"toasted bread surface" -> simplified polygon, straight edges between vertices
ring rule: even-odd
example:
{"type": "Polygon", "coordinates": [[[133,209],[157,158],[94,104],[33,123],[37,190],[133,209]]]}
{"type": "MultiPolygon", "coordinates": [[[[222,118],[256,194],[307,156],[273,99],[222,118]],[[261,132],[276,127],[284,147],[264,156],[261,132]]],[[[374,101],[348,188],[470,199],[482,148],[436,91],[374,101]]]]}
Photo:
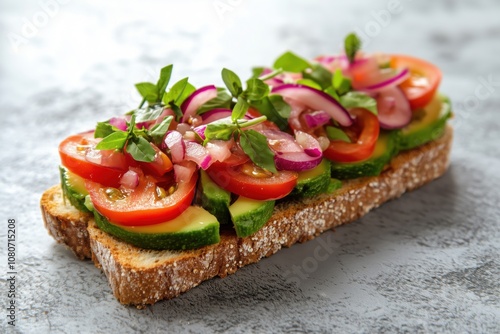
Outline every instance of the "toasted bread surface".
{"type": "Polygon", "coordinates": [[[165,299],[173,298],[206,280],[218,276],[223,277],[234,272],[239,268],[273,254],[283,247],[288,247],[297,242],[302,242],[312,239],[325,231],[340,225],[354,221],[385,202],[398,197],[407,191],[411,191],[441,176],[448,168],[453,134],[452,128],[448,126],[443,136],[439,139],[414,149],[402,152],[396,156],[379,176],[359,178],[343,182],[342,188],[331,194],[326,194],[303,200],[285,201],[276,205],[273,215],[266,225],[254,235],[244,238],[239,238],[231,231],[222,231],[220,243],[189,251],[157,251],[141,249],[121,241],[98,229],[90,215],[81,214],[68,203],[64,203],[59,186],[48,189],[42,197],[41,205],[45,224],[50,233],[57,241],[66,244],[80,258],[92,258],[95,264],[106,274],[114,294],[121,303],[135,305],[139,307],[165,299]]]}

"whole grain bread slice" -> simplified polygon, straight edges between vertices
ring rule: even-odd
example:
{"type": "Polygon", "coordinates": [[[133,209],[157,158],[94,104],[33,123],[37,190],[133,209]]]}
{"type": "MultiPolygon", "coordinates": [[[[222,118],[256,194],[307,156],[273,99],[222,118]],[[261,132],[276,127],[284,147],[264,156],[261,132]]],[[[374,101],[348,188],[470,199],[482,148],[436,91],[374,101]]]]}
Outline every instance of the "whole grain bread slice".
{"type": "Polygon", "coordinates": [[[354,221],[385,202],[398,197],[407,191],[413,190],[443,175],[448,167],[453,133],[452,129],[449,125],[442,137],[418,148],[403,152],[396,156],[379,176],[361,178],[345,181],[342,188],[331,194],[325,194],[309,199],[297,201],[288,201],[277,204],[272,217],[264,227],[252,236],[240,239],[232,231],[222,231],[220,243],[189,251],[158,251],[141,249],[121,241],[99,229],[95,224],[91,216],[81,214],[68,203],[64,203],[59,186],[51,188],[42,196],[41,205],[46,227],[51,235],[58,241],[66,245],[80,258],[91,257],[97,267],[101,268],[107,277],[116,298],[123,304],[131,304],[140,307],[165,299],[173,298],[209,279],[218,276],[223,277],[248,264],[254,263],[277,252],[281,248],[312,239],[325,231],[340,225],[354,221]]]}

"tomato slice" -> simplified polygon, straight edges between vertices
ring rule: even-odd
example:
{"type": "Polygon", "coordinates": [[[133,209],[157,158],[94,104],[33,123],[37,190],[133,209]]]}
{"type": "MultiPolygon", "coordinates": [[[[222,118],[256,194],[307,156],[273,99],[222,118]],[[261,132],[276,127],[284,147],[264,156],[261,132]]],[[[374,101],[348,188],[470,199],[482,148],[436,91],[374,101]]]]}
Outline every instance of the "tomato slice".
{"type": "Polygon", "coordinates": [[[171,173],[172,177],[168,180],[165,176],[160,179],[154,177],[150,175],[144,175],[140,176],[138,185],[135,189],[104,187],[100,184],[87,180],[85,184],[90,196],[95,209],[113,223],[124,226],[140,226],[156,224],[168,221],[173,219],[180,215],[191,203],[194,197],[198,174],[194,173],[190,180],[180,182],[176,184],[173,180],[173,173],[171,173]],[[171,187],[176,187],[172,194],[168,194],[171,187]]]}
{"type": "Polygon", "coordinates": [[[237,165],[229,166],[216,162],[206,171],[213,181],[226,190],[238,195],[258,200],[273,200],[283,198],[291,192],[297,183],[298,173],[289,171],[280,171],[277,173],[272,173],[262,170],[251,162],[247,162],[237,165]]]}
{"type": "Polygon", "coordinates": [[[169,157],[158,148],[152,144],[151,145],[156,152],[154,161],[150,162],[137,162],[142,169],[147,173],[156,176],[161,176],[173,169],[173,165],[169,157]]]}
{"type": "Polygon", "coordinates": [[[431,101],[435,94],[442,78],[442,74],[438,67],[426,61],[413,57],[402,55],[391,55],[390,67],[397,68],[408,67],[410,71],[410,77],[401,84],[400,87],[408,98],[412,110],[426,106],[431,101]]]}
{"type": "Polygon", "coordinates": [[[102,184],[106,186],[119,186],[119,181],[121,177],[128,169],[128,165],[127,160],[124,154],[113,150],[95,150],[94,148],[98,141],[94,136],[94,132],[92,131],[71,136],[62,141],[59,147],[59,152],[62,164],[72,172],[83,178],[91,180],[102,184]]]}
{"type": "Polygon", "coordinates": [[[373,153],[380,130],[379,122],[377,116],[365,109],[358,108],[350,110],[351,115],[356,117],[355,123],[352,127],[346,128],[351,135],[353,142],[349,143],[341,140],[332,140],[328,148],[323,152],[325,157],[332,161],[341,162],[354,162],[363,160],[369,158],[373,153]],[[359,133],[356,138],[355,130],[359,133]]]}

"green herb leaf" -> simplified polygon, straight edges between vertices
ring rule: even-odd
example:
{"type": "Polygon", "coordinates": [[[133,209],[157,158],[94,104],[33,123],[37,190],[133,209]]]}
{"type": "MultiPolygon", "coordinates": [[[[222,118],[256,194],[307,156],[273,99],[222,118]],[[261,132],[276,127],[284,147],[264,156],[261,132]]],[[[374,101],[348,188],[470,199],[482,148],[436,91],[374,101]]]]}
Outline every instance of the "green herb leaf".
{"type": "Polygon", "coordinates": [[[334,73],[332,81],[332,84],[338,95],[342,95],[350,91],[351,89],[351,80],[347,78],[342,74],[342,70],[341,69],[337,69],[334,73]]]}
{"type": "Polygon", "coordinates": [[[240,143],[243,150],[250,158],[256,165],[273,173],[277,173],[274,161],[274,154],[270,149],[267,143],[267,139],[265,136],[254,130],[248,130],[240,132],[240,143]]]}
{"type": "Polygon", "coordinates": [[[244,94],[245,98],[252,101],[253,100],[259,100],[263,98],[268,95],[270,90],[268,85],[263,81],[257,78],[252,78],[254,79],[249,79],[247,82],[247,88],[244,92],[244,94]]]}
{"type": "Polygon", "coordinates": [[[198,109],[197,114],[203,114],[203,113],[213,109],[221,108],[225,109],[229,109],[231,108],[231,104],[232,98],[227,92],[224,88],[217,88],[218,94],[217,92],[217,97],[214,98],[210,100],[204,104],[198,109]]]}
{"type": "Polygon", "coordinates": [[[251,106],[267,117],[271,121],[277,125],[282,131],[286,131],[288,128],[288,122],[287,120],[291,112],[291,107],[283,100],[282,96],[278,95],[270,95],[260,100],[251,102],[251,106]]]}
{"type": "Polygon", "coordinates": [[[238,97],[243,91],[242,84],[240,79],[235,73],[230,70],[226,68],[223,68],[222,73],[222,78],[226,86],[230,92],[234,97],[238,97]]]}
{"type": "Polygon", "coordinates": [[[252,70],[252,74],[251,78],[257,78],[261,76],[265,69],[265,67],[253,67],[252,70]]]}
{"type": "Polygon", "coordinates": [[[188,97],[196,90],[195,87],[188,82],[188,78],[186,77],[176,82],[164,96],[163,99],[163,103],[166,105],[173,103],[179,106],[183,103],[186,98],[188,97]]]}
{"type": "Polygon", "coordinates": [[[311,65],[308,61],[289,51],[288,51],[283,54],[274,62],[273,67],[276,69],[282,69],[283,71],[290,72],[298,73],[302,72],[311,67],[311,65]]]}
{"type": "Polygon", "coordinates": [[[160,123],[153,126],[149,131],[149,135],[152,139],[153,143],[157,146],[160,146],[166,133],[168,130],[172,120],[173,120],[173,116],[166,116],[160,123]]]}
{"type": "Polygon", "coordinates": [[[355,33],[351,33],[345,38],[344,45],[346,56],[347,56],[350,63],[353,63],[356,54],[361,48],[361,42],[357,35],[355,33]]]}
{"type": "Polygon", "coordinates": [[[327,135],[330,140],[339,140],[351,143],[351,139],[349,138],[345,132],[338,128],[330,126],[327,126],[326,129],[327,135]]]}
{"type": "Polygon", "coordinates": [[[340,97],[340,102],[346,109],[353,108],[364,108],[376,115],[378,114],[377,103],[375,99],[364,93],[360,92],[351,91],[340,97]]]}
{"type": "Polygon", "coordinates": [[[296,82],[299,84],[307,86],[314,88],[318,90],[322,90],[322,88],[319,84],[314,81],[310,79],[300,79],[296,82]]]}
{"type": "Polygon", "coordinates": [[[237,102],[232,111],[231,118],[233,122],[235,122],[239,119],[243,117],[248,110],[249,109],[249,105],[247,101],[243,98],[239,96],[237,102]]]}
{"type": "Polygon", "coordinates": [[[170,80],[173,67],[173,65],[170,65],[163,67],[160,72],[160,76],[158,81],[156,85],[157,89],[157,94],[158,96],[156,102],[161,102],[165,93],[167,87],[170,80]]]}
{"type": "Polygon", "coordinates": [[[205,135],[206,139],[205,142],[213,139],[228,140],[233,136],[233,134],[238,128],[237,124],[230,123],[226,120],[220,120],[208,124],[205,130],[205,135]]]}
{"type": "Polygon", "coordinates": [[[323,91],[328,94],[334,98],[338,101],[340,100],[340,98],[333,86],[331,86],[329,87],[323,91]]]}
{"type": "Polygon", "coordinates": [[[178,122],[182,119],[183,115],[183,113],[179,106],[173,103],[171,103],[170,106],[173,111],[174,112],[176,121],[178,122]]]}
{"type": "Polygon", "coordinates": [[[103,138],[109,135],[115,131],[108,121],[104,122],[98,122],[94,133],[94,138],[103,138]]]}
{"type": "Polygon", "coordinates": [[[149,162],[155,161],[154,160],[156,152],[148,141],[144,138],[140,136],[134,136],[128,140],[127,148],[126,149],[136,161],[149,162]]]}
{"type": "Polygon", "coordinates": [[[331,85],[332,81],[332,74],[327,69],[322,66],[318,64],[314,64],[311,68],[306,70],[302,72],[304,80],[305,79],[309,79],[315,82],[319,85],[320,85],[322,89],[325,89],[331,85]]]}
{"type": "Polygon", "coordinates": [[[135,117],[135,121],[139,123],[141,122],[145,122],[155,120],[160,116],[164,109],[164,107],[157,105],[153,106],[155,107],[149,107],[140,109],[136,109],[134,113],[135,117]]]}
{"type": "Polygon", "coordinates": [[[153,104],[157,102],[158,98],[158,92],[157,87],[155,84],[147,82],[140,82],[142,83],[137,83],[135,86],[139,93],[148,103],[153,104]]]}
{"type": "Polygon", "coordinates": [[[110,150],[108,149],[122,150],[126,143],[128,138],[129,133],[122,131],[117,131],[110,134],[104,138],[97,144],[95,148],[99,150],[110,150]]]}
{"type": "Polygon", "coordinates": [[[276,76],[282,73],[283,73],[283,69],[279,68],[281,69],[277,69],[265,75],[259,77],[260,80],[265,81],[275,77],[276,76]]]}

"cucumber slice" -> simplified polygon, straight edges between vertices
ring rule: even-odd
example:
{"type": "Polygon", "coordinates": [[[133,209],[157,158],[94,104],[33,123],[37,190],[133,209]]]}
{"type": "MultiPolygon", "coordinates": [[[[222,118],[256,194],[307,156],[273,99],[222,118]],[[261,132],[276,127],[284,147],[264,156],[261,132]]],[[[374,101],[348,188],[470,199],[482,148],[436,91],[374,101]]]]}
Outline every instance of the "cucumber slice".
{"type": "Polygon", "coordinates": [[[269,219],[272,215],[275,203],[275,201],[262,201],[251,199],[241,196],[228,208],[238,237],[245,237],[253,234],[259,230],[269,219]]]}
{"type": "Polygon", "coordinates": [[[204,170],[200,170],[200,198],[201,206],[216,217],[221,224],[229,224],[230,222],[229,207],[231,199],[231,193],[225,190],[220,187],[214,182],[211,179],[208,175],[204,170]]]}
{"type": "Polygon", "coordinates": [[[433,100],[424,108],[419,109],[413,112],[413,118],[410,124],[399,131],[398,149],[402,150],[406,150],[414,148],[441,137],[445,129],[447,120],[451,117],[452,113],[450,100],[446,97],[442,96],[435,96],[433,100]]]}
{"type": "Polygon", "coordinates": [[[323,159],[321,163],[313,169],[301,172],[299,172],[297,184],[293,191],[291,192],[290,196],[297,197],[311,197],[327,191],[330,183],[331,166],[329,161],[327,159],[323,159]]]}
{"type": "Polygon", "coordinates": [[[381,131],[375,147],[375,149],[372,155],[369,159],[363,161],[351,163],[344,163],[332,162],[331,172],[332,177],[339,179],[349,179],[367,176],[375,176],[380,174],[384,167],[397,152],[397,131],[381,131]]]}
{"type": "Polygon", "coordinates": [[[200,207],[190,206],[180,215],[174,219],[163,223],[151,225],[130,227],[120,226],[113,224],[95,210],[94,215],[96,224],[101,230],[110,234],[126,242],[145,249],[166,250],[185,250],[198,248],[203,246],[217,243],[220,241],[219,230],[219,223],[216,217],[200,207]]]}
{"type": "Polygon", "coordinates": [[[77,175],[69,171],[66,167],[60,166],[61,187],[64,195],[74,207],[83,212],[89,213],[90,212],[84,204],[85,198],[88,194],[88,193],[85,187],[85,183],[84,179],[77,175]]]}

